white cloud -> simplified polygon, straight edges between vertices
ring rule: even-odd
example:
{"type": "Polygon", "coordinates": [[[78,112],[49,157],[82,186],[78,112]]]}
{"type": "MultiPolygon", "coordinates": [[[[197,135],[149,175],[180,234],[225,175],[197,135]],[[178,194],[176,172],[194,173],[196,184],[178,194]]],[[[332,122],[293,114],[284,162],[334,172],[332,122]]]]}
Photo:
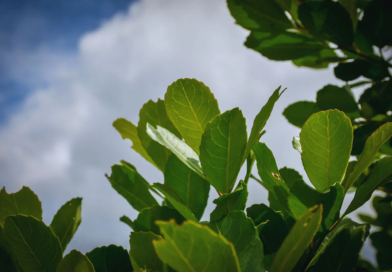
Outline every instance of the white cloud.
{"type": "MultiPolygon", "coordinates": [[[[122,159],[132,162],[150,183],[163,181],[162,175],[151,167],[129,148],[131,142],[123,141],[111,125],[116,118],[124,117],[137,124],[139,108],[150,99],[162,98],[168,85],[179,78],[192,77],[202,81],[212,89],[223,111],[239,106],[247,117],[249,130],[255,116],[274,90],[280,85],[289,88],[278,102],[266,129],[268,133],[262,138],[273,151],[280,167],[287,166],[298,169],[305,176],[298,153],[291,146],[292,137],[299,134],[299,130],[288,124],[281,113],[288,104],[300,100],[313,100],[316,91],[326,84],[337,82],[331,70],[318,71],[294,67],[290,62],[271,62],[243,46],[247,32],[234,24],[224,1],[175,1],[143,0],[131,6],[129,12],[116,15],[94,32],[88,33],[81,38],[77,55],[55,58],[48,52],[49,59],[64,60],[55,63],[39,62],[39,71],[32,69],[28,78],[44,79],[48,86],[34,91],[18,112],[14,114],[0,132],[0,167],[5,187],[12,192],[20,189],[22,185],[30,186],[39,196],[43,202],[45,223],[49,223],[56,210],[71,197],[83,196],[83,222],[69,248],[77,248],[82,251],[90,251],[93,247],[113,243],[128,246],[129,228],[117,220],[124,213],[135,219],[136,214],[122,198],[111,188],[103,173],[110,173],[110,166],[122,159]],[[51,74],[51,79],[41,76],[51,74]]],[[[253,182],[250,186],[250,203],[266,202],[266,192],[258,185],[253,182]]],[[[209,204],[208,211],[213,210],[213,204],[209,204]]]]}

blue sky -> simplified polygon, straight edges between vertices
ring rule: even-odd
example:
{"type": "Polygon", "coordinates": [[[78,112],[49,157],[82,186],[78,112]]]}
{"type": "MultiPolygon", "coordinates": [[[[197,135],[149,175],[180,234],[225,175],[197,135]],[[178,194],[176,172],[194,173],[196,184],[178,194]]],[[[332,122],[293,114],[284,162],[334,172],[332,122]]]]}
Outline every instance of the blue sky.
{"type": "MultiPolygon", "coordinates": [[[[8,116],[23,100],[29,93],[33,87],[37,87],[17,79],[14,75],[16,69],[9,68],[16,65],[12,58],[6,57],[22,50],[26,54],[32,53],[40,48],[45,48],[52,51],[75,52],[80,38],[84,33],[95,29],[101,25],[105,20],[109,20],[113,15],[119,12],[126,12],[130,4],[134,0],[118,0],[114,1],[106,0],[71,0],[67,1],[53,0],[28,0],[4,1],[0,1],[0,59],[5,60],[0,62],[0,123],[5,122],[8,116]]],[[[45,84],[42,82],[37,82],[37,84],[45,84]]]]}

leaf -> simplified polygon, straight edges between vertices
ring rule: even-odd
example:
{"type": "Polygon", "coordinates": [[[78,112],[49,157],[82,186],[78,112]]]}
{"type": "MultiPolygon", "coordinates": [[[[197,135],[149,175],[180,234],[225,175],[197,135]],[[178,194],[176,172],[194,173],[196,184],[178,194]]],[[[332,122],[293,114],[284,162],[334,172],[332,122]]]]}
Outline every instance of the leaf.
{"type": "Polygon", "coordinates": [[[243,162],[247,143],[246,121],[238,107],[215,117],[211,122],[207,124],[206,130],[203,135],[200,147],[200,161],[206,178],[215,189],[222,193],[227,193],[231,191],[233,187],[243,162]]]}
{"type": "Polygon", "coordinates": [[[179,213],[183,215],[186,219],[198,222],[198,220],[191,211],[182,201],[175,192],[174,190],[167,186],[168,185],[158,183],[154,183],[154,188],[158,189],[174,207],[179,213]]]}
{"type": "Polygon", "coordinates": [[[295,150],[297,150],[301,155],[302,151],[302,147],[301,145],[299,136],[294,136],[292,141],[292,145],[295,150]]]}
{"type": "Polygon", "coordinates": [[[370,225],[363,225],[358,227],[352,226],[347,226],[340,231],[336,236],[326,247],[324,251],[320,256],[314,266],[310,267],[307,271],[322,272],[328,272],[333,271],[340,272],[353,271],[354,267],[355,267],[359,257],[359,254],[365,240],[369,233],[370,225]]]}
{"type": "Polygon", "coordinates": [[[358,14],[357,10],[358,8],[357,4],[357,0],[339,0],[339,3],[346,9],[349,14],[353,25],[353,29],[355,30],[358,20],[358,14]]]}
{"type": "Polygon", "coordinates": [[[4,186],[0,192],[0,225],[4,225],[4,221],[7,216],[17,215],[21,215],[32,216],[38,219],[38,220],[42,220],[42,206],[40,201],[33,191],[27,187],[23,187],[19,192],[8,194],[4,186]]]}
{"type": "Polygon", "coordinates": [[[380,186],[387,182],[392,180],[392,157],[385,157],[376,163],[368,178],[357,188],[356,193],[354,198],[347,209],[344,215],[346,215],[354,211],[360,207],[364,204],[370,199],[373,192],[380,186]]]}
{"type": "Polygon", "coordinates": [[[157,166],[148,154],[146,150],[144,148],[142,144],[138,135],[138,131],[136,126],[131,122],[123,118],[118,118],[117,120],[113,122],[113,127],[119,132],[123,139],[128,139],[132,141],[132,148],[149,162],[155,166],[157,167],[157,166]]]}
{"type": "MultiPolygon", "coordinates": [[[[367,140],[373,133],[376,130],[380,127],[380,123],[378,122],[369,122],[359,127],[354,130],[354,135],[353,146],[352,150],[351,155],[361,155],[361,152],[362,153],[367,140]]],[[[348,174],[350,173],[349,171],[348,174]]]]}
{"type": "Polygon", "coordinates": [[[138,173],[134,167],[132,168],[125,162],[123,162],[122,165],[112,165],[112,173],[110,177],[107,177],[112,186],[119,194],[125,198],[132,207],[138,211],[140,211],[145,208],[153,206],[158,204],[155,199],[149,191],[146,182],[142,176],[138,173]]]}
{"type": "Polygon", "coordinates": [[[56,272],[95,272],[94,268],[92,264],[88,258],[80,252],[75,250],[73,250],[63,258],[59,264],[57,268],[56,272]]]}
{"type": "Polygon", "coordinates": [[[372,244],[377,250],[376,256],[379,267],[382,271],[386,271],[392,269],[392,264],[391,260],[392,256],[392,248],[391,250],[392,237],[387,231],[383,230],[383,231],[376,232],[371,234],[370,236],[372,243],[372,244]]]}
{"type": "Polygon", "coordinates": [[[315,69],[323,69],[328,68],[328,67],[331,62],[335,62],[339,58],[335,51],[331,49],[324,49],[316,53],[311,54],[299,59],[292,60],[293,64],[299,67],[307,67],[315,69]]]}
{"type": "Polygon", "coordinates": [[[289,191],[287,186],[282,179],[279,173],[277,165],[274,157],[270,149],[263,143],[257,143],[253,148],[257,163],[258,172],[263,184],[272,195],[277,199],[278,199],[283,206],[285,210],[288,210],[286,200],[287,202],[288,191],[289,191]]]}
{"type": "Polygon", "coordinates": [[[178,130],[182,135],[188,145],[198,154],[202,136],[205,130],[207,123],[213,119],[216,115],[220,114],[218,103],[208,87],[202,82],[198,81],[195,79],[180,79],[170,85],[165,95],[165,104],[168,116],[178,130]]]}
{"type": "Polygon", "coordinates": [[[184,142],[173,134],[167,130],[159,126],[155,129],[151,124],[147,124],[147,132],[150,137],[154,140],[163,145],[169,149],[187,166],[201,177],[203,178],[205,177],[202,170],[198,154],[194,151],[184,142]]]}
{"type": "Polygon", "coordinates": [[[17,256],[12,256],[12,253],[10,248],[5,239],[3,227],[0,224],[0,267],[6,271],[9,272],[22,272],[15,258],[17,256]]]}
{"type": "Polygon", "coordinates": [[[274,35],[266,32],[262,32],[252,31],[245,42],[245,46],[256,51],[271,60],[283,61],[286,60],[293,60],[305,57],[309,55],[318,54],[323,49],[327,48],[327,46],[315,40],[310,36],[289,32],[285,32],[274,35]]]}
{"type": "Polygon", "coordinates": [[[59,241],[50,228],[42,222],[31,216],[15,215],[17,216],[8,216],[4,222],[4,234],[6,241],[9,245],[13,256],[15,256],[20,267],[23,271],[52,272],[56,271],[56,268],[62,257],[62,249],[59,241]]]}
{"type": "Polygon", "coordinates": [[[316,37],[325,39],[340,46],[349,47],[352,45],[354,38],[353,26],[348,12],[340,3],[329,1],[312,1],[310,2],[306,2],[300,5],[298,11],[299,18],[303,25],[310,33],[316,37]]]}
{"type": "Polygon", "coordinates": [[[322,110],[337,109],[346,113],[356,112],[359,110],[356,102],[352,93],[345,87],[340,87],[333,85],[327,85],[317,92],[317,97],[316,99],[318,107],[322,110]]]}
{"type": "Polygon", "coordinates": [[[162,262],[157,255],[154,248],[153,243],[154,240],[161,241],[163,240],[162,237],[150,232],[131,232],[130,239],[130,248],[131,246],[130,254],[139,267],[143,268],[149,271],[162,271],[163,267],[163,263],[162,262]]]}
{"type": "Polygon", "coordinates": [[[379,114],[387,114],[388,111],[392,110],[392,81],[387,81],[374,84],[369,88],[364,91],[359,100],[359,104],[361,105],[362,111],[362,115],[367,119],[371,119],[379,114]]]}
{"type": "Polygon", "coordinates": [[[123,215],[120,219],[120,221],[126,224],[133,230],[134,228],[134,222],[128,217],[124,215],[124,217],[123,215]]]}
{"type": "Polygon", "coordinates": [[[193,171],[174,155],[170,155],[164,176],[164,184],[172,189],[177,195],[185,206],[190,209],[197,219],[200,220],[206,207],[209,195],[210,188],[210,184],[206,180],[202,178],[193,171]]]}
{"type": "Polygon", "coordinates": [[[244,210],[246,206],[248,195],[247,185],[243,182],[241,180],[237,187],[232,193],[224,194],[212,202],[217,205],[213,212],[211,213],[210,218],[211,223],[220,220],[232,211],[237,210],[244,210]]]}
{"type": "Polygon", "coordinates": [[[252,150],[251,150],[247,158],[247,170],[246,175],[244,181],[245,184],[248,184],[249,179],[252,175],[252,171],[253,167],[254,164],[256,159],[254,155],[252,150]]]}
{"type": "Polygon", "coordinates": [[[304,101],[300,101],[290,105],[284,110],[283,115],[285,116],[289,123],[300,128],[302,127],[312,114],[316,113],[320,111],[320,109],[316,103],[314,102],[304,101]]]}
{"type": "Polygon", "coordinates": [[[246,217],[245,213],[242,211],[232,211],[227,215],[219,225],[220,234],[224,236],[227,240],[233,244],[235,248],[240,266],[242,272],[248,272],[265,271],[263,263],[264,256],[263,251],[263,245],[259,239],[257,230],[251,219],[246,217]]]}
{"type": "Polygon", "coordinates": [[[295,185],[297,181],[302,181],[303,179],[301,175],[295,170],[291,168],[284,167],[284,168],[279,169],[279,173],[281,177],[286,184],[289,190],[295,185]]]}
{"type": "Polygon", "coordinates": [[[270,1],[264,0],[260,1],[244,0],[228,0],[227,2],[231,15],[236,19],[236,23],[247,29],[251,30],[255,30],[274,33],[279,32],[292,27],[292,23],[291,23],[285,14],[283,9],[274,1],[270,1]]]}
{"type": "Polygon", "coordinates": [[[154,246],[159,257],[164,263],[166,263],[175,270],[183,272],[190,271],[221,272],[219,271],[231,272],[229,271],[241,272],[236,252],[233,245],[222,236],[215,233],[207,227],[196,223],[192,221],[187,221],[180,226],[176,225],[174,221],[165,222],[159,221],[157,223],[164,237],[164,241],[153,241],[154,246]]]}
{"type": "Polygon", "coordinates": [[[246,159],[250,153],[253,147],[259,140],[262,134],[262,132],[271,114],[273,109],[276,102],[283,93],[285,91],[280,92],[281,87],[278,87],[273,93],[267,102],[256,116],[254,120],[253,124],[246,149],[244,159],[246,159]]]}
{"type": "Polygon", "coordinates": [[[364,170],[371,164],[379,149],[392,135],[392,122],[383,125],[379,128],[370,136],[366,142],[364,149],[357,163],[348,178],[345,188],[346,192],[359,177],[364,170]]]}
{"type": "Polygon", "coordinates": [[[384,64],[380,62],[373,62],[365,60],[357,59],[352,62],[339,63],[334,69],[335,76],[340,79],[346,81],[351,81],[356,79],[361,76],[377,81],[389,76],[388,67],[384,64]]]}
{"type": "Polygon", "coordinates": [[[340,183],[343,179],[350,157],[351,148],[353,139],[353,129],[349,118],[341,112],[337,110],[328,110],[312,115],[304,125],[300,134],[300,141],[303,151],[301,154],[303,165],[311,182],[317,190],[322,192],[327,190],[336,183],[340,183]]]}
{"type": "Polygon", "coordinates": [[[157,220],[166,221],[173,219],[178,223],[176,224],[181,224],[185,219],[177,210],[164,206],[152,206],[141,211],[138,216],[134,223],[134,231],[138,232],[142,231],[143,232],[148,232],[150,231],[158,235],[160,235],[159,227],[155,223],[157,220]]]}
{"type": "Polygon", "coordinates": [[[50,226],[54,233],[59,239],[62,248],[64,252],[68,244],[77,230],[82,220],[81,215],[81,210],[82,198],[73,198],[62,206],[58,211],[51,222],[50,226]]]}
{"type": "Polygon", "coordinates": [[[247,209],[247,214],[253,221],[256,226],[258,226],[259,232],[259,236],[263,244],[264,250],[264,255],[268,255],[277,252],[289,232],[289,228],[288,228],[283,216],[280,212],[275,212],[274,210],[263,204],[255,204],[248,208],[247,209]]]}
{"type": "Polygon", "coordinates": [[[90,252],[86,253],[86,255],[93,265],[96,272],[104,272],[111,271],[122,272],[126,272],[133,271],[129,256],[126,250],[122,247],[114,245],[108,245],[110,246],[105,246],[98,248],[96,248],[90,252]]]}
{"type": "Polygon", "coordinates": [[[293,268],[309,245],[312,241],[320,225],[322,216],[322,206],[315,206],[302,215],[297,221],[290,231],[288,235],[281,246],[276,254],[272,264],[270,268],[269,272],[276,272],[280,271],[284,272],[289,271],[293,268]]]}
{"type": "Polygon", "coordinates": [[[330,188],[329,192],[325,193],[321,193],[308,186],[304,181],[298,180],[290,190],[290,194],[288,198],[288,205],[295,219],[299,218],[303,214],[310,208],[316,205],[322,204],[323,208],[322,220],[319,231],[323,234],[328,231],[339,218],[340,214],[340,210],[343,202],[344,196],[343,188],[340,184],[336,184],[330,188]]]}
{"type": "Polygon", "coordinates": [[[171,152],[151,138],[146,130],[147,124],[151,124],[153,126],[159,126],[164,128],[169,131],[177,137],[181,139],[181,135],[174,126],[170,120],[166,112],[165,105],[163,100],[158,99],[157,103],[150,100],[150,101],[143,105],[140,111],[139,115],[140,119],[138,123],[138,135],[144,148],[148,154],[160,170],[164,172],[167,161],[169,156],[171,152]]]}

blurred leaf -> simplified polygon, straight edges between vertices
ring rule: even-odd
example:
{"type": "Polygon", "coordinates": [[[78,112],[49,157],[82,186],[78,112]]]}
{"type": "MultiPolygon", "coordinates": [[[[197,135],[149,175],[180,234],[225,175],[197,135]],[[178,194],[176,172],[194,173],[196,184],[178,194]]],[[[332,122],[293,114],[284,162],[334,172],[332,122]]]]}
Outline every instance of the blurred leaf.
{"type": "Polygon", "coordinates": [[[180,226],[176,225],[174,221],[165,222],[159,221],[157,223],[164,237],[164,241],[153,241],[154,246],[160,259],[171,267],[178,271],[182,271],[229,272],[239,272],[241,271],[236,252],[233,245],[222,236],[215,233],[207,227],[196,223],[192,221],[188,221],[180,226]]]}
{"type": "Polygon", "coordinates": [[[370,199],[373,192],[380,186],[387,182],[392,180],[392,157],[385,157],[376,163],[368,178],[357,188],[356,193],[354,198],[347,209],[344,215],[346,215],[354,211],[360,207],[364,204],[370,199]]]}
{"type": "Polygon", "coordinates": [[[162,145],[169,149],[186,165],[201,177],[205,179],[201,166],[198,154],[192,149],[184,142],[173,134],[167,130],[159,126],[155,129],[154,127],[147,123],[147,132],[150,137],[162,145]]]}
{"type": "Polygon", "coordinates": [[[260,32],[252,31],[245,42],[245,46],[256,51],[271,60],[293,60],[305,57],[309,55],[318,54],[322,50],[326,48],[327,46],[313,39],[312,37],[300,34],[289,32],[280,33],[275,35],[265,32],[260,32]]]}
{"type": "Polygon", "coordinates": [[[138,135],[144,148],[148,154],[161,171],[164,172],[167,161],[169,156],[171,152],[164,147],[149,136],[146,129],[148,124],[149,124],[155,127],[158,126],[162,127],[174,134],[176,137],[181,138],[181,135],[174,126],[167,115],[165,107],[165,104],[163,100],[158,99],[157,103],[151,100],[144,104],[140,111],[139,116],[140,118],[138,124],[138,135]]]}
{"type": "Polygon", "coordinates": [[[165,173],[164,172],[165,185],[171,188],[178,196],[181,200],[184,205],[191,210],[199,221],[202,216],[204,211],[208,200],[210,188],[210,184],[206,180],[202,178],[189,168],[173,154],[169,158],[165,173]]]}
{"type": "Polygon", "coordinates": [[[357,59],[351,62],[339,63],[334,69],[335,76],[340,79],[346,81],[351,81],[356,79],[361,76],[377,81],[389,76],[388,67],[383,63],[379,62],[357,59]]]}
{"type": "Polygon", "coordinates": [[[263,204],[255,204],[248,208],[247,209],[247,216],[251,218],[256,226],[258,227],[259,236],[263,244],[264,250],[264,255],[268,255],[277,252],[289,232],[289,228],[287,226],[282,214],[279,212],[275,212],[274,210],[263,204]]]}
{"type": "Polygon", "coordinates": [[[253,147],[259,140],[262,135],[263,132],[262,132],[271,114],[273,109],[276,102],[280,97],[283,94],[284,90],[280,92],[281,87],[278,87],[273,93],[270,97],[267,102],[256,116],[254,120],[253,124],[246,149],[244,160],[245,159],[251,151],[253,147]]]}
{"type": "Polygon", "coordinates": [[[353,226],[347,226],[340,230],[332,240],[325,247],[324,251],[319,257],[314,266],[308,267],[307,271],[312,272],[328,272],[333,271],[340,272],[353,271],[354,268],[358,260],[360,251],[366,238],[369,234],[370,225],[362,225],[357,227],[353,226]]]}
{"type": "Polygon", "coordinates": [[[349,13],[347,11],[340,3],[331,1],[309,1],[300,5],[298,10],[299,18],[304,26],[310,33],[316,37],[328,40],[329,41],[341,46],[350,47],[353,42],[354,38],[353,25],[351,21],[349,13]]]}
{"type": "Polygon", "coordinates": [[[322,206],[317,206],[310,209],[300,217],[290,231],[288,235],[279,249],[275,256],[272,264],[270,268],[269,272],[284,272],[291,271],[311,242],[319,227],[321,222],[322,206]]]}
{"type": "Polygon", "coordinates": [[[154,240],[161,241],[163,240],[162,237],[150,232],[131,232],[130,239],[130,254],[139,267],[146,269],[148,271],[163,271],[163,264],[157,255],[154,248],[153,243],[154,240]]]}
{"type": "Polygon", "coordinates": [[[236,23],[247,29],[273,33],[280,32],[286,29],[294,27],[290,21],[285,14],[284,11],[277,2],[273,1],[263,0],[258,1],[246,0],[228,0],[227,2],[231,15],[236,19],[236,23]]]}
{"type": "Polygon", "coordinates": [[[157,166],[148,154],[147,152],[142,145],[142,144],[138,135],[138,131],[136,126],[131,122],[123,118],[120,118],[113,122],[113,126],[121,135],[123,139],[128,139],[132,141],[132,149],[133,149],[148,161],[152,164],[157,167],[157,166]]]}
{"type": "Polygon", "coordinates": [[[245,213],[242,211],[232,211],[227,215],[219,225],[219,232],[230,242],[234,244],[240,266],[242,272],[248,272],[265,271],[263,263],[264,256],[263,251],[263,245],[259,238],[257,230],[251,219],[246,217],[245,213]]]}
{"type": "Polygon", "coordinates": [[[207,126],[202,138],[202,141],[200,147],[200,161],[207,180],[221,193],[229,193],[232,189],[242,165],[247,143],[246,121],[238,107],[215,117],[207,126]]]}
{"type": "Polygon", "coordinates": [[[62,248],[64,252],[68,244],[77,230],[82,220],[81,216],[81,212],[82,198],[73,198],[62,206],[58,211],[52,220],[50,226],[54,233],[59,239],[62,248]]]}
{"type": "Polygon", "coordinates": [[[320,111],[320,109],[316,103],[314,102],[304,101],[300,101],[290,105],[284,110],[283,115],[285,116],[289,123],[293,124],[293,125],[298,127],[301,128],[311,115],[320,111]]]}
{"type": "Polygon", "coordinates": [[[346,9],[349,14],[353,25],[353,29],[355,29],[357,25],[358,21],[358,15],[357,8],[358,10],[357,4],[357,0],[339,0],[339,3],[346,9]]]}
{"type": "Polygon", "coordinates": [[[372,118],[378,114],[385,114],[392,109],[392,81],[391,80],[383,82],[374,84],[373,86],[365,90],[365,91],[361,96],[359,100],[359,104],[361,104],[362,112],[363,116],[368,119],[372,118]]]}
{"type": "Polygon", "coordinates": [[[57,268],[56,272],[95,272],[93,265],[87,257],[80,252],[75,250],[73,250],[65,256],[60,262],[57,268]]]}
{"type": "Polygon", "coordinates": [[[133,270],[128,253],[124,248],[119,246],[113,245],[105,246],[99,248],[95,248],[95,249],[87,253],[86,254],[88,258],[94,266],[96,272],[105,272],[109,271],[124,272],[134,271],[133,270]]]}
{"type": "Polygon", "coordinates": [[[50,228],[40,221],[33,217],[20,215],[15,216],[8,216],[4,222],[4,234],[6,241],[9,245],[13,255],[16,259],[22,271],[53,272],[55,272],[58,264],[62,258],[62,249],[59,241],[50,228]]]}
{"type": "Polygon", "coordinates": [[[301,155],[302,151],[302,147],[301,145],[299,136],[294,136],[292,141],[292,145],[295,150],[297,150],[301,155]]]}
{"type": "Polygon", "coordinates": [[[41,203],[36,194],[32,190],[27,187],[23,187],[19,192],[8,194],[4,186],[0,192],[0,225],[4,225],[4,221],[7,216],[16,215],[21,215],[32,216],[38,219],[38,220],[42,220],[42,207],[41,203]]]}
{"type": "Polygon", "coordinates": [[[202,134],[204,133],[207,123],[213,119],[216,115],[220,114],[218,103],[208,87],[203,83],[193,79],[180,79],[169,86],[165,95],[165,103],[168,116],[178,130],[182,135],[186,142],[195,152],[199,154],[199,147],[201,142],[202,134]]]}
{"type": "Polygon", "coordinates": [[[232,211],[237,210],[243,210],[245,209],[248,196],[247,186],[244,182],[240,181],[236,188],[232,193],[224,194],[212,202],[217,205],[213,212],[211,213],[210,217],[210,221],[212,222],[220,220],[232,211]]]}
{"type": "Polygon", "coordinates": [[[354,97],[352,93],[345,87],[340,87],[332,85],[327,85],[317,92],[317,97],[316,99],[318,107],[322,110],[337,109],[346,113],[357,112],[359,109],[354,97]]]}
{"type": "Polygon", "coordinates": [[[340,184],[336,184],[330,188],[329,192],[325,193],[321,193],[308,186],[303,180],[297,180],[290,191],[290,194],[288,198],[288,205],[291,211],[294,218],[297,219],[303,214],[310,208],[316,205],[322,204],[323,208],[322,220],[319,231],[322,234],[326,233],[339,218],[340,214],[340,210],[343,202],[344,195],[343,188],[340,184]]]}
{"type": "Polygon", "coordinates": [[[363,151],[358,161],[350,175],[347,180],[345,190],[346,192],[359,177],[364,170],[371,164],[379,149],[392,135],[392,123],[386,123],[375,131],[367,140],[363,151]]]}
{"type": "Polygon", "coordinates": [[[391,246],[392,242],[392,236],[386,231],[381,231],[373,233],[370,236],[372,243],[372,244],[377,250],[376,256],[378,265],[381,270],[386,270],[384,271],[391,270],[392,268],[392,250],[391,246]]]}
{"type": "Polygon", "coordinates": [[[167,221],[174,218],[178,225],[185,221],[185,219],[177,210],[164,206],[153,206],[142,210],[139,214],[137,218],[134,222],[134,231],[139,232],[139,231],[148,232],[150,231],[158,235],[160,235],[159,227],[154,223],[158,220],[167,221]]]}
{"type": "Polygon", "coordinates": [[[360,155],[362,152],[364,148],[365,144],[367,140],[372,134],[375,130],[380,127],[380,123],[376,122],[369,122],[355,129],[354,132],[353,149],[352,147],[351,155],[360,155]]]}
{"type": "Polygon", "coordinates": [[[120,219],[120,221],[126,224],[133,230],[134,228],[134,222],[128,217],[124,215],[124,217],[123,215],[120,219]]]}
{"type": "Polygon", "coordinates": [[[328,67],[331,62],[335,62],[340,59],[339,58],[337,54],[331,49],[324,49],[322,50],[317,52],[298,59],[292,60],[293,64],[299,67],[307,67],[315,69],[321,69],[328,68],[328,67]]]}
{"type": "Polygon", "coordinates": [[[112,165],[112,173],[110,177],[107,177],[112,186],[119,194],[125,198],[132,207],[138,211],[140,211],[145,208],[158,204],[155,199],[149,191],[147,183],[142,176],[138,173],[134,167],[132,168],[127,165],[129,164],[124,162],[122,165],[112,165]]]}
{"type": "Polygon", "coordinates": [[[154,187],[159,190],[174,207],[177,211],[187,219],[193,221],[198,222],[198,220],[187,206],[186,206],[175,192],[175,191],[168,186],[164,184],[156,183],[154,183],[154,187]]]}
{"type": "Polygon", "coordinates": [[[303,152],[301,153],[303,165],[311,182],[317,190],[323,192],[335,184],[341,182],[345,173],[350,157],[353,138],[353,130],[350,119],[341,112],[337,110],[329,110],[313,114],[304,125],[300,134],[300,141],[303,152]]]}

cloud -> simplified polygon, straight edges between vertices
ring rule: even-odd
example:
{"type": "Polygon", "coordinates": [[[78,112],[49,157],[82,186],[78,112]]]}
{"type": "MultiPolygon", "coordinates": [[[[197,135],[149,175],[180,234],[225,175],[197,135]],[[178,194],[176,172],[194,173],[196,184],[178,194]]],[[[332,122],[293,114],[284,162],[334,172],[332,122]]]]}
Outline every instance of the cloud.
{"type": "MultiPolygon", "coordinates": [[[[305,176],[298,153],[291,146],[292,137],[299,134],[299,130],[287,123],[281,113],[288,104],[300,100],[313,100],[318,89],[329,83],[343,84],[336,81],[331,70],[318,71],[298,68],[287,62],[273,62],[242,46],[248,32],[236,25],[223,1],[174,1],[144,0],[131,5],[129,11],[115,16],[93,32],[87,33],[80,39],[79,48],[76,54],[55,63],[37,62],[40,67],[38,75],[33,71],[29,79],[46,73],[52,76],[44,87],[35,89],[16,114],[12,115],[0,132],[0,170],[7,190],[12,192],[20,189],[22,185],[30,186],[39,196],[43,203],[45,223],[49,223],[59,207],[72,197],[83,196],[83,221],[69,248],[77,248],[84,252],[98,246],[114,243],[128,247],[129,228],[117,220],[123,213],[135,219],[137,214],[111,187],[103,173],[110,173],[110,166],[124,159],[134,164],[150,183],[163,181],[163,176],[131,150],[129,141],[123,141],[111,125],[116,118],[124,117],[137,124],[139,109],[150,99],[163,98],[167,86],[179,78],[189,77],[198,79],[211,88],[219,102],[222,112],[240,106],[246,118],[249,132],[254,117],[275,89],[280,85],[289,88],[278,102],[266,128],[268,133],[262,139],[274,152],[279,167],[286,166],[296,168],[305,176]]],[[[249,204],[267,202],[266,193],[257,183],[251,183],[249,204]]],[[[210,203],[206,212],[206,220],[214,205],[210,203]]],[[[217,196],[212,194],[210,202],[217,196]]]]}

